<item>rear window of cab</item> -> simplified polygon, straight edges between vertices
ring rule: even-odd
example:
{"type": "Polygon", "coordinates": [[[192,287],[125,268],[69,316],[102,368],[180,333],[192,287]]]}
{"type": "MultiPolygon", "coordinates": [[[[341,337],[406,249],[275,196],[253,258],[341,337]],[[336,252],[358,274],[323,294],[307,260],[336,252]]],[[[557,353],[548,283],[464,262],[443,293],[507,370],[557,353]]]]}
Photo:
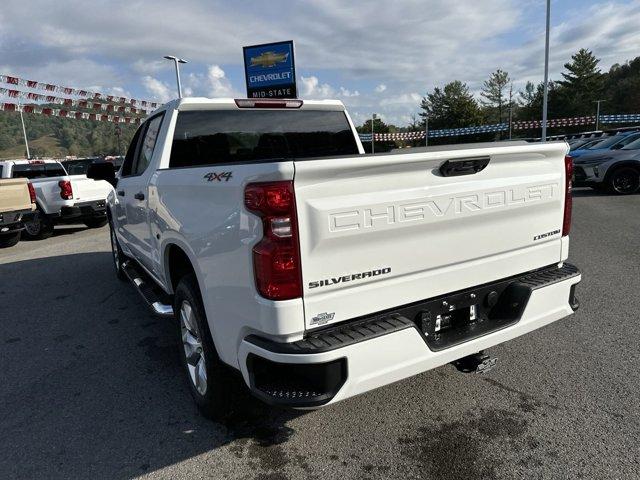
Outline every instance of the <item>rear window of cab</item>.
{"type": "Polygon", "coordinates": [[[358,147],[345,113],[341,111],[285,110],[215,110],[211,111],[183,111],[178,114],[172,146],[169,168],[244,162],[272,161],[276,159],[297,159],[315,157],[358,154],[358,147]]]}

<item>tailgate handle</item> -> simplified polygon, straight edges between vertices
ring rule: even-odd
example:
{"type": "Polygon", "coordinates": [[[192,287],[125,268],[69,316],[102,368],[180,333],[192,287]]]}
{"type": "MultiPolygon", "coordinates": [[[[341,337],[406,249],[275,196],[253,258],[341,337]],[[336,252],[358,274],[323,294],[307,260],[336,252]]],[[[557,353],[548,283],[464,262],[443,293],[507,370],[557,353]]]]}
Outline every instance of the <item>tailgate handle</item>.
{"type": "Polygon", "coordinates": [[[452,160],[448,160],[441,165],[440,172],[445,177],[468,175],[477,173],[483,170],[488,164],[490,160],[489,156],[484,157],[468,158],[452,160]]]}

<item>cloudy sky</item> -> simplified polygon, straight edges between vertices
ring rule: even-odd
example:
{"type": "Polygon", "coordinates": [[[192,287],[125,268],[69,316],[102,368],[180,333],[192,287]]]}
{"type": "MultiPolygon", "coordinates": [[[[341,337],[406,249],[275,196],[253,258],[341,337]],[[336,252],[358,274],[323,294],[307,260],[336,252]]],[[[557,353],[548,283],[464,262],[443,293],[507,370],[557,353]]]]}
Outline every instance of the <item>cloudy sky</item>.
{"type": "MultiPolygon", "coordinates": [[[[477,93],[484,79],[498,67],[508,71],[518,89],[528,80],[542,81],[545,0],[398,0],[382,2],[367,0],[250,1],[190,0],[95,0],[91,2],[75,0],[4,0],[0,15],[0,74],[142,98],[164,101],[176,96],[172,66],[161,56],[171,53],[190,60],[182,69],[185,90],[191,95],[245,97],[241,46],[294,39],[299,90],[302,98],[341,98],[359,124],[376,111],[387,121],[401,125],[407,123],[425,92],[456,78],[466,82],[477,93]]],[[[604,69],[640,55],[640,0],[556,0],[552,1],[551,77],[556,79],[571,54],[582,47],[593,49],[604,69]]]]}

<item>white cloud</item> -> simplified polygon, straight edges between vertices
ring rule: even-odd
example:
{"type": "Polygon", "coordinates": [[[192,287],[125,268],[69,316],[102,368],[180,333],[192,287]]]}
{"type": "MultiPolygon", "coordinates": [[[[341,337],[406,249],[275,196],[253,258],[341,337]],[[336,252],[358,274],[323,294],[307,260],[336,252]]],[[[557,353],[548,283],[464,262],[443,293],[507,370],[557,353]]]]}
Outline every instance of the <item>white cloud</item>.
{"type": "MultiPolygon", "coordinates": [[[[185,93],[209,96],[244,96],[241,46],[289,38],[295,40],[297,70],[303,73],[298,87],[303,98],[341,98],[357,118],[367,118],[371,110],[384,114],[389,122],[400,123],[417,110],[419,99],[435,86],[457,79],[465,82],[476,92],[486,77],[498,67],[509,72],[518,90],[527,80],[538,82],[543,78],[544,10],[542,1],[486,0],[477,3],[466,0],[397,0],[383,5],[384,15],[367,0],[309,0],[305,2],[270,0],[270,11],[287,11],[287,16],[264,14],[257,8],[258,2],[223,2],[219,0],[154,0],[94,2],[89,9],[82,0],[67,0],[53,4],[50,0],[30,0],[27,9],[23,0],[4,0],[0,17],[0,72],[78,87],[96,85],[126,89],[139,98],[148,93],[158,99],[175,98],[172,63],[162,59],[163,54],[178,54],[191,62],[183,68],[185,93]]],[[[640,53],[640,0],[586,0],[578,7],[567,6],[567,2],[553,1],[551,49],[551,77],[556,79],[572,53],[585,46],[602,59],[602,68],[636,57],[640,53]]]]}
{"type": "Polygon", "coordinates": [[[165,83],[153,77],[147,75],[147,76],[142,77],[142,83],[144,87],[153,100],[159,101],[163,103],[177,97],[175,90],[173,90],[165,83]]]}

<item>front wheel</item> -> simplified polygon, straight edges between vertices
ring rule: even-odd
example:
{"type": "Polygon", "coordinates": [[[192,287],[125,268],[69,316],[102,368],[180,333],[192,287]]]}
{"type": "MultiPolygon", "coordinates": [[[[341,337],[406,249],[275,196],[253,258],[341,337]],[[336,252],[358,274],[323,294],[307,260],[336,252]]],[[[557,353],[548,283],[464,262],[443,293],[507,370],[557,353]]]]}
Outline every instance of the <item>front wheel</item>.
{"type": "Polygon", "coordinates": [[[31,218],[23,221],[25,228],[22,233],[27,239],[36,240],[46,239],[52,235],[54,227],[53,222],[38,208],[31,216],[31,218]]]}
{"type": "Polygon", "coordinates": [[[610,192],[622,195],[634,194],[640,188],[640,173],[636,169],[629,167],[623,167],[615,170],[611,175],[609,179],[608,185],[610,192]]]}
{"type": "Polygon", "coordinates": [[[21,232],[19,231],[11,234],[1,235],[0,238],[0,248],[6,248],[14,246],[20,241],[21,232]]]}
{"type": "Polygon", "coordinates": [[[123,270],[123,264],[125,260],[125,257],[123,252],[119,245],[113,224],[109,221],[110,236],[110,240],[112,252],[112,256],[114,263],[117,278],[122,281],[126,281],[126,276],[123,270]]]}
{"type": "Polygon", "coordinates": [[[217,420],[228,416],[231,411],[233,383],[236,379],[232,377],[229,367],[225,366],[218,357],[210,332],[208,325],[195,275],[190,274],[183,277],[179,282],[174,295],[174,311],[177,319],[180,347],[180,356],[188,381],[191,394],[200,411],[205,417],[217,420]]]}
{"type": "Polygon", "coordinates": [[[108,219],[106,217],[104,218],[90,218],[85,220],[84,222],[87,227],[92,228],[100,228],[104,226],[108,223],[108,219]]]}

